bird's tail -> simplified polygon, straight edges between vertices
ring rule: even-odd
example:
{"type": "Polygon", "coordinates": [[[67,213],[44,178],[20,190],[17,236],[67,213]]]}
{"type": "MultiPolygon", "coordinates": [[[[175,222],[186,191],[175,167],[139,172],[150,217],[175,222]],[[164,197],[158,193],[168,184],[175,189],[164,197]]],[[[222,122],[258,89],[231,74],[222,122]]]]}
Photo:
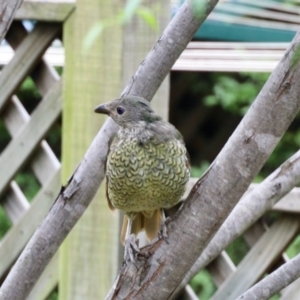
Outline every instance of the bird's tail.
{"type": "MultiPolygon", "coordinates": [[[[150,241],[154,239],[157,235],[159,231],[161,225],[162,217],[162,213],[160,209],[157,209],[152,213],[150,217],[146,216],[141,212],[137,213],[137,214],[133,221],[131,229],[131,233],[135,234],[136,235],[140,232],[144,230],[146,234],[148,241],[150,241]]],[[[128,218],[125,214],[123,221],[123,223],[121,233],[121,241],[123,245],[125,244],[126,232],[128,224],[128,218]]]]}

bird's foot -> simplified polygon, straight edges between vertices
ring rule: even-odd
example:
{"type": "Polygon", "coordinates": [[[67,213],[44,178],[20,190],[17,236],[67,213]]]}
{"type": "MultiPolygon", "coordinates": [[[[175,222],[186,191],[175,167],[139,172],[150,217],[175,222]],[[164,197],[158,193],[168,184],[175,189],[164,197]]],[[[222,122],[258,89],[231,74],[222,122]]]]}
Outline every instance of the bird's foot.
{"type": "Polygon", "coordinates": [[[168,219],[168,218],[164,220],[161,223],[160,229],[158,233],[158,239],[160,239],[164,238],[167,243],[168,243],[168,234],[167,229],[166,222],[168,219]]]}
{"type": "Polygon", "coordinates": [[[125,262],[130,261],[134,263],[137,261],[137,255],[140,254],[139,243],[139,241],[134,234],[131,234],[125,241],[125,245],[124,258],[125,262]]]}

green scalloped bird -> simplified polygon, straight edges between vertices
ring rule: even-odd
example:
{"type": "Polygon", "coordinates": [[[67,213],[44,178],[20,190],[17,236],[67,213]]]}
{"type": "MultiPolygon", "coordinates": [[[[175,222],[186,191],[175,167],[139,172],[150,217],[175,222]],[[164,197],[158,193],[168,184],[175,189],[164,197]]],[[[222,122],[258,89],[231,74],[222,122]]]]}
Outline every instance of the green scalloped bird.
{"type": "Polygon", "coordinates": [[[157,236],[162,222],[162,209],[167,209],[177,204],[184,192],[190,176],[190,167],[187,156],[187,152],[181,134],[173,125],[165,121],[152,110],[148,101],[140,97],[134,96],[126,96],[96,107],[95,112],[109,115],[120,127],[110,144],[106,167],[106,194],[110,209],[119,209],[125,212],[121,236],[121,240],[123,244],[132,233],[136,235],[144,230],[149,241],[157,236]]]}

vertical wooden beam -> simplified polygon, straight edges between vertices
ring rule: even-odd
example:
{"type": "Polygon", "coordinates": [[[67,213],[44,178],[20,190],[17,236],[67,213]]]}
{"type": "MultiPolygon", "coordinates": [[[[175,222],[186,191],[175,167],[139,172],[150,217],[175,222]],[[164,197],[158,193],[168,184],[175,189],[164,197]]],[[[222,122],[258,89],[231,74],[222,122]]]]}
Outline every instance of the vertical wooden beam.
{"type": "MultiPolygon", "coordinates": [[[[91,48],[87,51],[83,51],[83,42],[87,34],[97,22],[110,19],[117,14],[120,8],[120,1],[114,0],[77,0],[76,10],[64,24],[64,41],[66,57],[64,74],[63,105],[63,138],[62,161],[62,176],[65,183],[82,158],[89,145],[106,118],[94,113],[94,109],[100,102],[106,102],[119,96],[121,89],[121,68],[122,30],[119,25],[108,27],[97,37],[91,48]]],[[[63,300],[90,299],[104,299],[116,275],[117,267],[117,255],[119,242],[118,229],[118,219],[117,214],[113,214],[109,211],[105,197],[104,185],[102,185],[90,206],[64,243],[60,252],[60,265],[59,298],[63,300]]]]}

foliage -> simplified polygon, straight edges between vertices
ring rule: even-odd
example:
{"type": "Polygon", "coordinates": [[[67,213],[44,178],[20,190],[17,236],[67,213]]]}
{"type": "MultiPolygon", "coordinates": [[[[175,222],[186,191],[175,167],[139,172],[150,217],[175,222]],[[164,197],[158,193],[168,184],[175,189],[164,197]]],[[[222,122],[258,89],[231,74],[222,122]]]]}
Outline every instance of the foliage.
{"type": "Polygon", "coordinates": [[[276,294],[269,299],[270,300],[279,300],[281,298],[280,294],[276,294]]]}
{"type": "Polygon", "coordinates": [[[220,105],[223,109],[228,111],[234,114],[244,115],[257,95],[260,90],[263,86],[269,75],[265,73],[242,73],[237,76],[229,76],[228,74],[224,74],[216,75],[216,80],[214,84],[213,93],[205,97],[204,102],[207,106],[213,106],[220,105]]]}
{"type": "Polygon", "coordinates": [[[25,170],[25,172],[22,172],[16,175],[15,180],[16,182],[23,192],[26,198],[30,201],[33,199],[40,187],[40,186],[36,178],[29,170],[25,170]]]}
{"type": "Polygon", "coordinates": [[[55,290],[48,296],[46,300],[55,300],[59,299],[58,294],[58,290],[57,289],[55,290]]]}
{"type": "Polygon", "coordinates": [[[109,18],[103,19],[92,26],[92,27],[87,34],[83,42],[83,53],[86,53],[92,46],[98,37],[102,33],[104,29],[112,26],[121,25],[125,25],[129,23],[135,15],[141,19],[147,24],[154,30],[157,30],[158,24],[156,19],[151,9],[147,7],[142,5],[143,0],[127,0],[123,9],[117,14],[109,18]]]}
{"type": "Polygon", "coordinates": [[[10,140],[10,136],[3,122],[0,119],[0,154],[3,151],[9,142],[10,140]]]}
{"type": "Polygon", "coordinates": [[[205,172],[208,168],[210,164],[209,163],[208,161],[202,161],[200,165],[200,166],[197,167],[193,166],[192,165],[191,172],[191,177],[200,178],[205,172]]]}
{"type": "Polygon", "coordinates": [[[249,247],[245,241],[242,237],[239,237],[236,239],[225,249],[227,253],[235,265],[238,265],[242,260],[245,256],[249,250],[249,247]]]}
{"type": "Polygon", "coordinates": [[[6,215],[2,207],[0,205],[0,239],[2,238],[9,229],[11,225],[11,223],[10,221],[6,215]]]}
{"type": "Polygon", "coordinates": [[[294,258],[294,257],[300,253],[300,235],[298,235],[296,239],[292,242],[286,251],[287,254],[290,259],[294,258]]]}
{"type": "Polygon", "coordinates": [[[205,12],[207,4],[206,1],[200,0],[201,1],[197,0],[191,0],[191,3],[194,15],[197,17],[201,17],[205,12]]]}
{"type": "Polygon", "coordinates": [[[29,114],[31,114],[36,107],[40,101],[42,97],[41,96],[33,81],[30,77],[27,77],[23,83],[22,84],[17,94],[18,97],[29,114]]]}
{"type": "MultiPolygon", "coordinates": [[[[230,74],[226,73],[214,73],[207,76],[206,87],[203,87],[203,83],[195,82],[193,87],[194,92],[205,91],[204,104],[211,107],[219,107],[233,115],[243,116],[246,112],[262,88],[269,76],[269,73],[234,73],[230,74]]],[[[271,155],[255,181],[259,182],[272,172],[281,164],[298,150],[300,146],[300,119],[298,115],[283,137],[274,151],[271,155]]]]}
{"type": "Polygon", "coordinates": [[[213,294],[216,290],[216,288],[208,271],[204,270],[203,270],[197,274],[191,281],[190,284],[193,289],[197,295],[201,300],[206,300],[210,299],[213,294]]]}

